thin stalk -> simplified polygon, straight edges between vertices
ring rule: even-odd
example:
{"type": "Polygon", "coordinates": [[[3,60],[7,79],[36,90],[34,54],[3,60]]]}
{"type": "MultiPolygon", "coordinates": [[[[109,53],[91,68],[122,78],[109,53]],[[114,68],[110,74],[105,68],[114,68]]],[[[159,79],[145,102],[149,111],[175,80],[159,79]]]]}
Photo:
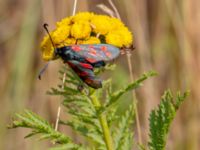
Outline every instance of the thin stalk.
{"type": "Polygon", "coordinates": [[[78,0],[74,0],[73,12],[72,15],[74,16],[76,12],[77,4],[78,0]]]}
{"type": "MultiPolygon", "coordinates": [[[[140,125],[138,110],[137,106],[137,102],[136,95],[134,90],[132,90],[133,104],[135,110],[136,124],[137,129],[138,137],[139,144],[142,144],[141,130],[140,125]]],[[[130,79],[132,83],[134,79],[133,73],[131,60],[131,56],[130,52],[127,52],[126,56],[127,56],[128,67],[129,69],[130,79]]]]}
{"type": "MultiPolygon", "coordinates": [[[[114,150],[112,139],[110,133],[109,127],[108,127],[106,115],[103,113],[101,113],[98,118],[103,132],[104,138],[104,140],[106,144],[107,150],[114,150]]],[[[96,111],[100,106],[101,108],[101,104],[97,98],[93,97],[91,99],[93,104],[95,107],[96,109],[97,107],[96,111]]]]}
{"type": "MultiPolygon", "coordinates": [[[[133,103],[133,104],[135,111],[136,121],[136,125],[137,129],[138,137],[139,144],[142,144],[142,140],[141,131],[139,118],[137,106],[137,101],[135,91],[132,91],[133,103]]],[[[129,51],[126,53],[128,66],[129,69],[130,79],[132,83],[134,79],[133,73],[133,69],[132,69],[133,67],[131,61],[131,54],[129,51]]],[[[108,1],[113,9],[115,13],[117,18],[121,20],[121,18],[117,9],[115,5],[112,0],[108,0],[108,1]]]]}
{"type": "Polygon", "coordinates": [[[59,130],[58,129],[59,118],[60,118],[61,107],[60,104],[57,111],[57,115],[55,127],[55,131],[59,130]]]}
{"type": "MultiPolygon", "coordinates": [[[[57,111],[57,115],[55,127],[55,131],[57,131],[58,127],[59,120],[60,116],[61,109],[61,105],[60,104],[57,111]]],[[[60,88],[64,89],[64,85],[66,78],[66,73],[64,73],[63,76],[62,83],[62,87],[60,88]]],[[[61,99],[61,98],[60,97],[60,99],[61,99]]]]}
{"type": "Polygon", "coordinates": [[[121,20],[120,14],[119,13],[116,7],[112,1],[113,0],[108,0],[108,1],[113,9],[115,13],[117,18],[121,20]]]}
{"type": "MultiPolygon", "coordinates": [[[[57,116],[56,120],[55,129],[57,132],[59,120],[60,116],[61,108],[61,106],[60,103],[57,111],[57,116]]],[[[74,0],[73,10],[72,15],[74,16],[76,12],[77,4],[78,0],[74,0]]],[[[66,73],[63,74],[62,83],[62,88],[64,88],[64,84],[66,79],[66,73]]]]}

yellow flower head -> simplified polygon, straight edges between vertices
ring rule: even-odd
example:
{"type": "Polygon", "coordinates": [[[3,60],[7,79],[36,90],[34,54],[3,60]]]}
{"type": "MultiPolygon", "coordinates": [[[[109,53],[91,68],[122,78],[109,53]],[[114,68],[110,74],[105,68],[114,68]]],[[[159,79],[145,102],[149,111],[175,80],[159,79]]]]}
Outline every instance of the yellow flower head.
{"type": "Polygon", "coordinates": [[[70,28],[72,27],[65,25],[64,26],[60,26],[55,30],[52,32],[52,38],[53,42],[57,45],[58,44],[59,46],[59,43],[63,42],[68,37],[70,33],[70,28]]]}
{"type": "Polygon", "coordinates": [[[100,44],[101,42],[99,38],[91,36],[92,37],[90,37],[86,40],[79,40],[77,44],[100,44]]]}
{"type": "Polygon", "coordinates": [[[122,47],[124,46],[129,47],[133,42],[132,35],[130,31],[125,27],[121,27],[119,30],[115,30],[110,32],[106,35],[106,43],[111,44],[118,47],[122,47]]]}
{"type": "MultiPolygon", "coordinates": [[[[96,44],[105,43],[114,45],[120,48],[124,46],[129,47],[132,43],[133,41],[131,32],[128,29],[119,19],[111,17],[104,15],[97,15],[93,13],[85,12],[81,12],[83,13],[79,13],[74,16],[67,17],[56,23],[56,29],[51,32],[50,34],[54,43],[56,48],[73,45],[76,44],[96,44]]],[[[54,49],[52,45],[51,41],[48,35],[47,36],[46,35],[41,43],[41,45],[42,55],[43,59],[48,61],[54,59],[56,59],[54,55],[54,49]]]]}
{"type": "Polygon", "coordinates": [[[95,33],[99,33],[103,35],[107,34],[111,29],[112,31],[112,25],[110,17],[103,15],[96,15],[96,17],[95,15],[91,21],[91,24],[93,28],[93,30],[95,33]]]}
{"type": "Polygon", "coordinates": [[[91,27],[89,23],[90,22],[84,21],[79,21],[77,22],[76,22],[72,25],[71,30],[71,36],[72,36],[76,39],[81,39],[88,38],[90,36],[91,32],[91,27]]]}
{"type": "Polygon", "coordinates": [[[71,24],[72,22],[72,17],[68,17],[61,20],[61,21],[56,23],[56,27],[59,28],[57,27],[67,26],[71,24]]]}
{"type": "Polygon", "coordinates": [[[123,42],[123,45],[127,47],[131,46],[133,43],[133,37],[132,33],[128,30],[128,28],[124,26],[125,27],[121,28],[122,29],[118,31],[121,31],[121,36],[123,37],[123,41],[122,39],[123,42]]]}
{"type": "Polygon", "coordinates": [[[67,39],[63,41],[63,43],[59,46],[63,47],[61,46],[68,46],[76,44],[76,40],[73,38],[67,38],[67,39]]]}
{"type": "Polygon", "coordinates": [[[43,59],[47,61],[51,60],[52,58],[53,60],[54,54],[54,49],[50,40],[48,36],[45,36],[43,40],[43,42],[42,40],[40,47],[41,45],[42,55],[43,59]]]}
{"type": "Polygon", "coordinates": [[[94,16],[95,16],[94,13],[86,12],[80,12],[82,13],[77,13],[76,15],[72,17],[72,22],[85,21],[91,21],[94,16]]]}
{"type": "Polygon", "coordinates": [[[112,25],[110,26],[112,27],[111,30],[117,30],[124,27],[123,21],[122,23],[119,19],[113,17],[109,19],[111,20],[110,21],[112,25]]]}
{"type": "Polygon", "coordinates": [[[47,46],[45,51],[43,51],[42,56],[45,61],[47,61],[55,59],[54,52],[54,48],[52,46],[48,46],[48,48],[47,46]]]}

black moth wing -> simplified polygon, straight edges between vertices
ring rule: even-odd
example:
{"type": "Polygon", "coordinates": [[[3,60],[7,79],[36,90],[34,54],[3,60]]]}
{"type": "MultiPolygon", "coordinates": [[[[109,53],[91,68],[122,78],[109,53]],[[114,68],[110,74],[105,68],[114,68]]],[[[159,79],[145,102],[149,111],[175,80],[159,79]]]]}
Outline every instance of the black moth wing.
{"type": "Polygon", "coordinates": [[[101,79],[97,78],[94,73],[93,70],[93,69],[92,65],[86,63],[82,63],[75,60],[70,60],[72,61],[67,61],[68,64],[80,78],[81,80],[89,86],[93,88],[97,89],[102,87],[102,83],[101,79]]]}
{"type": "Polygon", "coordinates": [[[112,45],[106,44],[82,44],[78,45],[73,45],[71,46],[71,50],[75,51],[78,54],[83,57],[88,61],[91,63],[96,63],[94,62],[102,61],[106,62],[111,61],[119,56],[120,52],[119,48],[116,47],[112,45]]]}

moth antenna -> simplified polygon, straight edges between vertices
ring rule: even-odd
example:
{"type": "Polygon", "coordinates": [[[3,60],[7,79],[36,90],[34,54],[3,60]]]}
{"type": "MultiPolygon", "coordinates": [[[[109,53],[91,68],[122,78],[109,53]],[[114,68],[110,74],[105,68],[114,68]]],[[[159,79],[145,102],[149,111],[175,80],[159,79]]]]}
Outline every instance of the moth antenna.
{"type": "MultiPolygon", "coordinates": [[[[48,28],[48,24],[46,23],[45,22],[43,26],[49,37],[53,47],[54,47],[54,50],[56,50],[55,45],[49,32],[48,28]]],[[[49,60],[49,62],[45,64],[45,65],[40,71],[38,75],[38,79],[41,80],[41,77],[43,73],[44,73],[48,66],[50,62],[49,60]]]]}
{"type": "Polygon", "coordinates": [[[56,49],[55,45],[49,32],[48,28],[48,24],[46,23],[45,22],[43,26],[45,30],[49,36],[49,37],[54,48],[55,49],[56,49]]]}
{"type": "Polygon", "coordinates": [[[50,63],[50,60],[49,62],[45,64],[45,65],[40,71],[38,75],[38,79],[41,80],[41,77],[42,75],[45,71],[50,63]]]}

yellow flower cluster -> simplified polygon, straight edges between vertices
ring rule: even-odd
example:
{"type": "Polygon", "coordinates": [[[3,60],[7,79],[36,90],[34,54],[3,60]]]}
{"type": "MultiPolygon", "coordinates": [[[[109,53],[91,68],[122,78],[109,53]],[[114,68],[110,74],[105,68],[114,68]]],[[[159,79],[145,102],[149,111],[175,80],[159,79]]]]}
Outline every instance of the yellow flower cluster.
{"type": "MultiPolygon", "coordinates": [[[[127,47],[131,46],[133,42],[132,34],[128,29],[119,19],[111,17],[104,15],[99,15],[92,13],[86,12],[82,12],[75,15],[76,16],[71,16],[62,20],[56,24],[56,29],[51,32],[50,34],[54,43],[56,47],[60,47],[65,46],[76,44],[95,44],[104,43],[111,44],[115,46],[120,48],[124,46],[127,47]]],[[[49,61],[47,60],[55,59],[54,56],[54,51],[53,46],[48,35],[46,35],[41,43],[41,47],[42,51],[43,59],[49,61]]]]}

